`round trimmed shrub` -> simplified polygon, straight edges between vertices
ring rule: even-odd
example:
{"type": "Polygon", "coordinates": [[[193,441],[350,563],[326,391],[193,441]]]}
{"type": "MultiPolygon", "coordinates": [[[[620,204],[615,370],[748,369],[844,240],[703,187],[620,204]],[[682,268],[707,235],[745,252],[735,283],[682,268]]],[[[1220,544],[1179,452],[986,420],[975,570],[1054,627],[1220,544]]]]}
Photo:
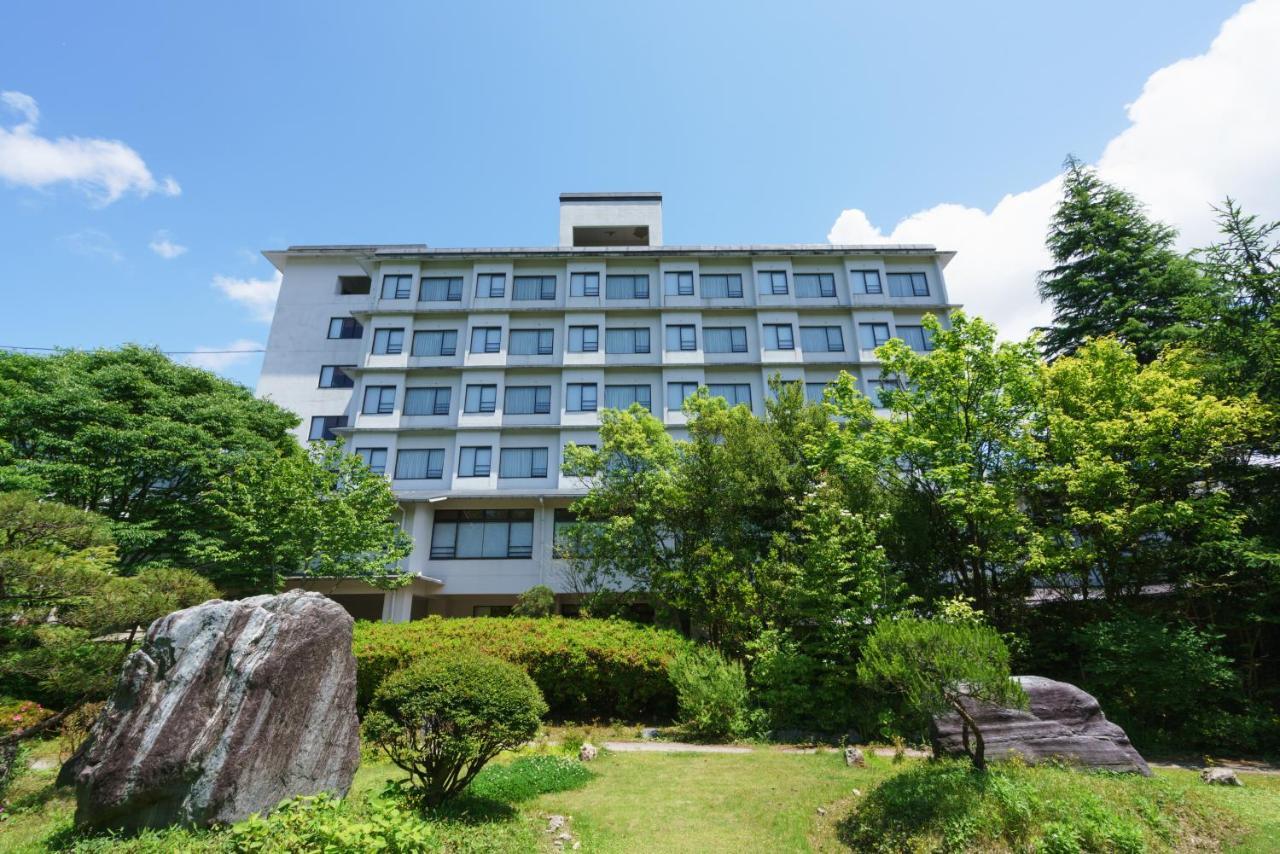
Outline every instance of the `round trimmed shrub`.
{"type": "Polygon", "coordinates": [[[376,692],[363,724],[363,736],[386,752],[391,761],[409,774],[409,787],[426,807],[435,807],[462,791],[485,765],[502,750],[515,748],[535,736],[547,707],[539,689],[523,668],[479,652],[441,654],[418,662],[387,678],[376,692]]]}

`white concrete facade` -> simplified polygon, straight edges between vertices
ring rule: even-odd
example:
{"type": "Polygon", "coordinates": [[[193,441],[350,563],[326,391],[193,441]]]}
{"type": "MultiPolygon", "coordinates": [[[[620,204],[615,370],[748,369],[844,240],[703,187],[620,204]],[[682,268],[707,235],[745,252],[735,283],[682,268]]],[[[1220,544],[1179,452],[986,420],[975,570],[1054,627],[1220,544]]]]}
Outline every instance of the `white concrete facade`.
{"type": "Polygon", "coordinates": [[[382,618],[400,620],[428,613],[463,616],[504,608],[529,586],[548,584],[568,612],[574,598],[552,553],[555,511],[566,508],[583,489],[559,472],[566,443],[595,444],[600,410],[639,395],[676,436],[684,432],[679,392],[697,385],[717,386],[762,414],[770,376],[807,383],[811,393],[846,370],[872,395],[880,373],[869,345],[891,335],[918,342],[921,317],[930,312],[945,318],[950,308],[943,271],[952,254],[927,246],[662,246],[661,196],[646,194],[567,194],[561,198],[560,245],[546,248],[440,249],[423,246],[300,246],[264,253],[284,274],[257,393],[300,415],[299,441],[319,434],[329,416],[331,433],[384,467],[404,510],[404,526],[415,542],[407,567],[419,578],[411,591],[382,602],[382,618]],[[597,245],[616,231],[628,244],[597,245]]]}

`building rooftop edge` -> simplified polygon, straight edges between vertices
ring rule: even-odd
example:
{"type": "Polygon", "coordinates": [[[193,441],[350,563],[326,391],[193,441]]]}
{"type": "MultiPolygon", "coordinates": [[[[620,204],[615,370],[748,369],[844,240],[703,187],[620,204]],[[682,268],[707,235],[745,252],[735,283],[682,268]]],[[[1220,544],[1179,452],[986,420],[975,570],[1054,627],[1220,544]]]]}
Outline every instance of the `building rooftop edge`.
{"type": "Polygon", "coordinates": [[[577,202],[600,201],[620,202],[631,201],[662,201],[662,193],[654,191],[637,191],[627,192],[566,192],[559,195],[560,202],[577,202]]]}

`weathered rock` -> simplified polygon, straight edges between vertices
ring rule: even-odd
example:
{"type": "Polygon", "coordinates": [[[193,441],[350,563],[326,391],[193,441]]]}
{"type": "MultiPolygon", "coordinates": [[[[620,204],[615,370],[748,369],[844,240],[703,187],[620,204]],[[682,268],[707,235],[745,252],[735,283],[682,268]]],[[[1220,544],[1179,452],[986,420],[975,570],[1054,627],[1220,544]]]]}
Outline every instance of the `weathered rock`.
{"type": "Polygon", "coordinates": [[[352,619],[340,605],[319,594],[294,590],[279,596],[260,596],[233,602],[215,600],[165,616],[152,624],[141,647],[126,659],[117,688],[80,751],[64,766],[60,779],[76,785],[77,825],[129,829],[180,824],[204,826],[242,820],[252,813],[269,810],[284,798],[326,791],[345,795],[359,762],[358,723],[355,708],[355,664],[352,652],[352,619]]]}
{"type": "Polygon", "coordinates": [[[845,747],[844,755],[845,765],[851,767],[865,767],[866,763],[865,756],[859,748],[852,746],[845,747]]]}
{"type": "Polygon", "coordinates": [[[659,728],[648,727],[650,728],[641,728],[640,737],[645,740],[651,740],[658,739],[661,734],[659,728]]]}
{"type": "MultiPolygon", "coordinates": [[[[1074,685],[1036,676],[1016,676],[1030,700],[1028,711],[1001,708],[987,704],[967,703],[966,707],[974,717],[984,736],[986,756],[989,760],[1005,759],[1015,754],[1032,763],[1056,757],[1083,767],[1132,772],[1150,776],[1148,765],[1133,747],[1122,728],[1106,720],[1096,699],[1074,685]]],[[[964,755],[961,716],[953,712],[933,717],[930,734],[935,755],[964,755]]]]}
{"type": "Polygon", "coordinates": [[[1233,770],[1225,768],[1204,768],[1200,776],[1203,782],[1213,785],[1238,786],[1243,786],[1243,784],[1233,770]]]}
{"type": "Polygon", "coordinates": [[[579,754],[579,760],[583,762],[587,762],[595,760],[598,754],[597,748],[593,745],[589,743],[585,743],[580,747],[579,754]]]}

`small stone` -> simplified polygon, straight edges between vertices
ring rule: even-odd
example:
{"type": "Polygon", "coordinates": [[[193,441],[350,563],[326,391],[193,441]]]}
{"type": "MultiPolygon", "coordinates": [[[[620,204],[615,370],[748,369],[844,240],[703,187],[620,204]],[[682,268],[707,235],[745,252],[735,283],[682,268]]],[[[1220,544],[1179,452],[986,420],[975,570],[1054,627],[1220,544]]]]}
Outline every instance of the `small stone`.
{"type": "Polygon", "coordinates": [[[576,840],[572,846],[572,850],[579,850],[581,847],[581,842],[576,840]]]}
{"type": "Polygon", "coordinates": [[[1212,785],[1219,785],[1240,787],[1244,785],[1233,770],[1226,768],[1206,768],[1201,773],[1201,778],[1203,782],[1212,785]]]}
{"type": "Polygon", "coordinates": [[[548,821],[548,826],[546,832],[553,833],[563,827],[565,823],[565,817],[561,815],[550,815],[548,821]]]}
{"type": "Polygon", "coordinates": [[[844,755],[845,765],[851,767],[866,767],[866,762],[865,757],[862,751],[858,748],[853,746],[845,747],[844,755]]]}
{"type": "Polygon", "coordinates": [[[589,762],[595,760],[598,755],[598,749],[593,745],[589,743],[585,743],[580,747],[579,754],[579,760],[583,762],[589,762]]]}
{"type": "Polygon", "coordinates": [[[567,832],[562,832],[555,837],[558,841],[564,842],[572,840],[572,835],[567,832]]]}
{"type": "Polygon", "coordinates": [[[853,797],[854,796],[859,798],[862,794],[860,790],[856,788],[852,790],[853,797]]]}
{"type": "Polygon", "coordinates": [[[822,807],[817,807],[817,814],[824,817],[827,813],[826,809],[822,807]]]}

